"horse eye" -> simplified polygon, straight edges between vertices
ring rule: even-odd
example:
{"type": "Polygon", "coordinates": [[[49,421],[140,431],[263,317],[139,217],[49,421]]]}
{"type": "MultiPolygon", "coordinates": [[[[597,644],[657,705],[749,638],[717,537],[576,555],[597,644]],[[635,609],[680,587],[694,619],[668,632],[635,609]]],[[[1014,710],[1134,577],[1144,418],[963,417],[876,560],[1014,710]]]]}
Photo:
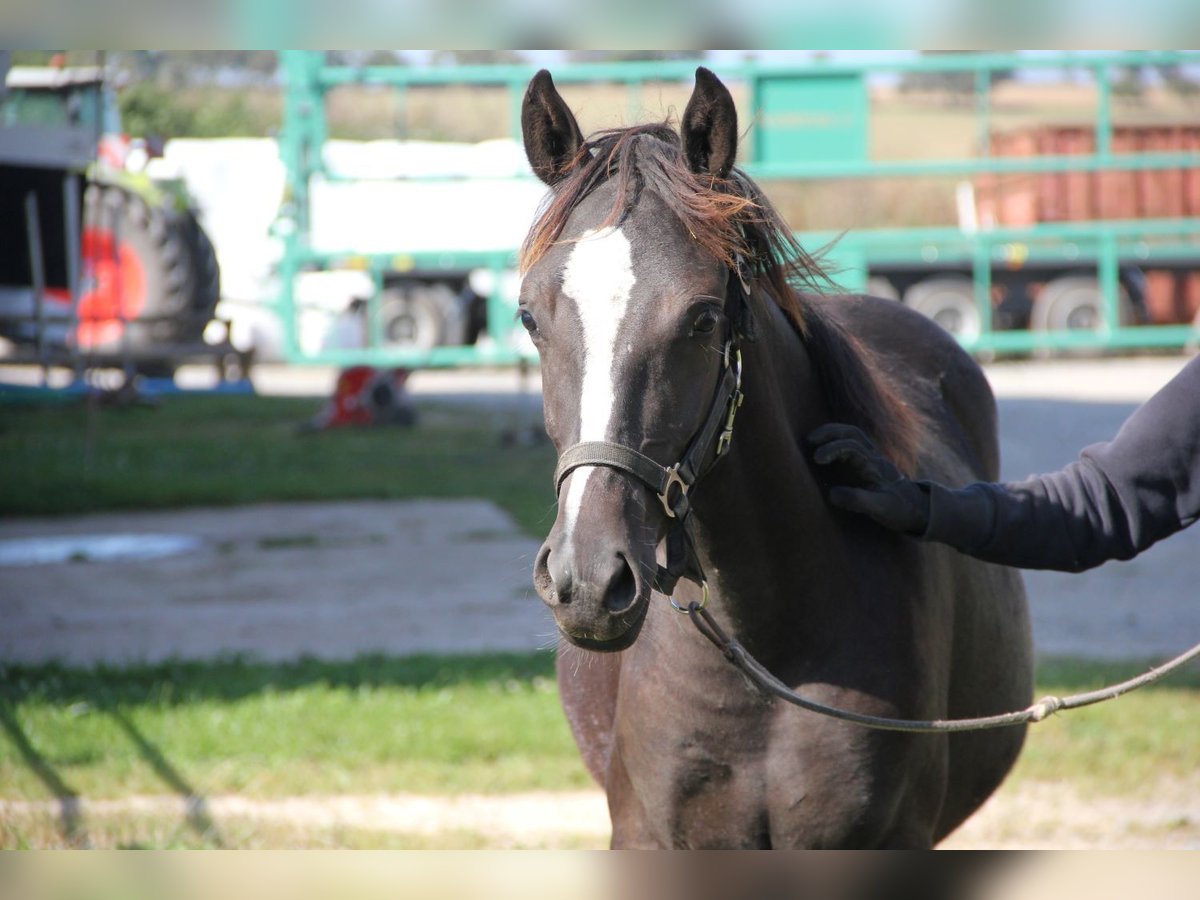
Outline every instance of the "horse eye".
{"type": "Polygon", "coordinates": [[[699,334],[704,335],[711,334],[714,330],[718,322],[718,317],[714,312],[705,310],[694,322],[691,330],[690,335],[694,335],[699,334]]]}
{"type": "Polygon", "coordinates": [[[522,325],[528,332],[533,333],[537,327],[536,321],[533,315],[526,309],[520,309],[518,315],[522,325]]]}

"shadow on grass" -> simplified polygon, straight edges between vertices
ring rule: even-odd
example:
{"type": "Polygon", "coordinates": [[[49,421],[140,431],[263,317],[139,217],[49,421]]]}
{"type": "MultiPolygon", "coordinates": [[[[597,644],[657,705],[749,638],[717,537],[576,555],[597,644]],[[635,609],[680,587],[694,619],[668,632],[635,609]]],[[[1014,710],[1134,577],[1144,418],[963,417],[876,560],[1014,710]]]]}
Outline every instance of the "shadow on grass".
{"type": "MultiPolygon", "coordinates": [[[[209,662],[176,662],[128,667],[67,668],[57,664],[0,667],[0,703],[15,704],[28,701],[56,704],[86,703],[91,707],[109,712],[143,705],[170,706],[210,700],[234,701],[266,692],[284,693],[317,685],[347,691],[385,687],[438,689],[455,686],[518,683],[554,677],[554,654],[550,652],[452,656],[422,655],[404,657],[362,656],[350,661],[331,662],[308,659],[284,663],[253,662],[238,658],[209,662]]],[[[127,721],[121,725],[129,734],[131,727],[127,721]]]]}
{"type": "Polygon", "coordinates": [[[151,767],[163,782],[183,799],[185,806],[185,821],[188,827],[200,837],[218,848],[223,848],[225,844],[219,831],[209,813],[206,799],[194,789],[162,753],[160,749],[145,737],[123,711],[108,708],[107,713],[129,738],[141,756],[151,767]]]}
{"type": "MultiPolygon", "coordinates": [[[[151,764],[155,764],[155,749],[119,711],[146,705],[167,707],[211,700],[234,701],[267,692],[285,693],[317,686],[346,691],[381,688],[438,689],[459,686],[522,683],[554,678],[554,652],[466,655],[364,656],[348,661],[323,661],[311,659],[279,663],[256,662],[238,658],[207,662],[175,662],[127,667],[68,668],[56,664],[0,667],[0,705],[31,701],[54,704],[84,703],[113,715],[151,764]]],[[[1159,661],[1100,662],[1065,658],[1049,658],[1039,661],[1036,682],[1072,692],[1092,689],[1138,675],[1159,661]]],[[[1200,665],[1193,664],[1142,690],[1200,690],[1200,665]]],[[[177,791],[188,796],[191,789],[175,774],[157,766],[160,776],[177,791]]],[[[6,727],[16,727],[10,711],[6,727]]]]}
{"type": "Polygon", "coordinates": [[[59,774],[38,751],[26,735],[15,714],[15,710],[6,702],[0,702],[0,724],[32,773],[38,778],[55,797],[59,805],[60,831],[67,845],[74,848],[90,848],[90,840],[83,825],[79,794],[65,782],[59,774]]]}
{"type": "MultiPolygon", "coordinates": [[[[18,720],[14,708],[5,701],[0,703],[0,725],[28,768],[54,796],[59,806],[59,826],[64,842],[72,848],[90,848],[91,842],[84,825],[80,796],[37,749],[18,720]]],[[[146,738],[123,711],[107,708],[107,713],[133,743],[139,753],[166,785],[183,799],[185,806],[185,824],[202,839],[219,849],[226,845],[208,811],[206,800],[187,782],[156,745],[146,738]]]]}

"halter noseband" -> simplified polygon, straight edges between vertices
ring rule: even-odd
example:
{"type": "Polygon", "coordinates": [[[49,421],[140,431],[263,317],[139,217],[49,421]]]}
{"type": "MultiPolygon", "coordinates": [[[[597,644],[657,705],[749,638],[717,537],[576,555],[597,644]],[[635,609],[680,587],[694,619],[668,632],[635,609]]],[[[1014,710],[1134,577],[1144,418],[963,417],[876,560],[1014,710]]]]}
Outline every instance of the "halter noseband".
{"type": "MultiPolygon", "coordinates": [[[[691,529],[691,489],[729,451],[736,414],[743,401],[741,342],[754,340],[749,308],[750,268],[740,256],[728,280],[726,308],[729,332],[724,345],[722,374],[706,419],[677,463],[664,466],[642,453],[624,445],[606,441],[581,442],[561,452],[554,476],[556,495],[568,473],[584,466],[601,466],[616,469],[636,478],[656,494],[672,524],[667,536],[667,563],[657,567],[653,588],[671,598],[679,578],[689,575],[703,587],[707,599],[707,586],[695,560],[691,529]]],[[[672,599],[672,605],[686,612],[672,599]]]]}

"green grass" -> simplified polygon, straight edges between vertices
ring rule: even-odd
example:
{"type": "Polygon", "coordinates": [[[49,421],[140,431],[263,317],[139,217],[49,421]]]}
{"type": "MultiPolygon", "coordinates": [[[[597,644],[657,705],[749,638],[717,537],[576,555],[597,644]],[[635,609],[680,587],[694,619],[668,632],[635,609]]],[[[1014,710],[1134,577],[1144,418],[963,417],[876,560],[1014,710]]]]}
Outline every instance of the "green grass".
{"type": "Polygon", "coordinates": [[[5,668],[0,674],[0,797],[34,799],[72,793],[97,799],[148,793],[236,793],[258,797],[340,793],[412,792],[423,793],[498,792],[585,787],[590,783],[568,732],[553,680],[553,657],[549,653],[471,657],[365,657],[346,663],[307,661],[285,664],[257,664],[238,661],[178,664],[122,669],[5,668]]]}
{"type": "Polygon", "coordinates": [[[347,430],[298,436],[294,429],[316,411],[317,401],[258,397],[173,397],[157,408],[98,408],[90,414],[84,405],[0,408],[0,515],[64,514],[117,509],[149,509],[255,503],[370,498],[486,498],[500,504],[531,536],[543,536],[553,520],[553,450],[549,447],[501,447],[500,428],[511,424],[510,417],[466,408],[424,407],[418,427],[347,430]]]}
{"type": "MultiPolygon", "coordinates": [[[[1015,780],[1072,782],[1084,792],[1102,794],[1137,794],[1161,778],[1196,779],[1200,771],[1200,666],[1192,664],[1161,682],[1109,702],[1077,710],[1061,712],[1029,729],[1025,750],[1012,776],[1015,780]]],[[[1145,671],[1150,666],[1131,662],[1108,663],[1065,659],[1045,659],[1038,665],[1037,696],[1074,694],[1125,680],[1145,671]]]]}
{"type": "MultiPolygon", "coordinates": [[[[53,666],[4,668],[0,673],[0,794],[8,799],[40,799],[70,793],[97,799],[149,793],[238,793],[254,797],[339,793],[411,792],[440,794],[575,789],[590,786],[559,707],[550,653],[448,657],[365,658],[345,663],[306,661],[279,665],[243,662],[181,663],[123,669],[69,669],[53,666]]],[[[1161,777],[1194,778],[1200,767],[1200,673],[1193,669],[1110,704],[1058,715],[1031,729],[1027,748],[1013,777],[1020,780],[1073,782],[1083,791],[1129,794],[1161,777]]],[[[1039,673],[1039,693],[1068,694],[1124,678],[1140,670],[1138,665],[1049,661],[1039,673]]]]}

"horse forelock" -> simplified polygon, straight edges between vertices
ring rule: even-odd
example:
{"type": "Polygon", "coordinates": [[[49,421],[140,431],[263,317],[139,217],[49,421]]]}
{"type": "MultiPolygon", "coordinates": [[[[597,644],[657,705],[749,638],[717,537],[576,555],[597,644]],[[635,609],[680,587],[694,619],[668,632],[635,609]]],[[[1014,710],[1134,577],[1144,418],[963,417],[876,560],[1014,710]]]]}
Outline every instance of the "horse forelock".
{"type": "Polygon", "coordinates": [[[911,471],[916,462],[920,416],[901,400],[901,394],[870,351],[796,289],[803,287],[820,295],[834,285],[819,261],[800,246],[782,217],[747,173],[735,167],[727,178],[696,174],[689,169],[675,129],[666,121],[598,132],[583,143],[565,178],[556,185],[545,208],[534,223],[521,248],[520,271],[527,272],[563,239],[569,220],[582,202],[604,184],[613,185],[613,201],[603,222],[586,223],[588,233],[620,225],[629,216],[644,191],[652,191],[681,222],[693,240],[729,269],[745,260],[759,285],[796,328],[812,356],[832,417],[860,425],[903,469],[911,471]]]}

